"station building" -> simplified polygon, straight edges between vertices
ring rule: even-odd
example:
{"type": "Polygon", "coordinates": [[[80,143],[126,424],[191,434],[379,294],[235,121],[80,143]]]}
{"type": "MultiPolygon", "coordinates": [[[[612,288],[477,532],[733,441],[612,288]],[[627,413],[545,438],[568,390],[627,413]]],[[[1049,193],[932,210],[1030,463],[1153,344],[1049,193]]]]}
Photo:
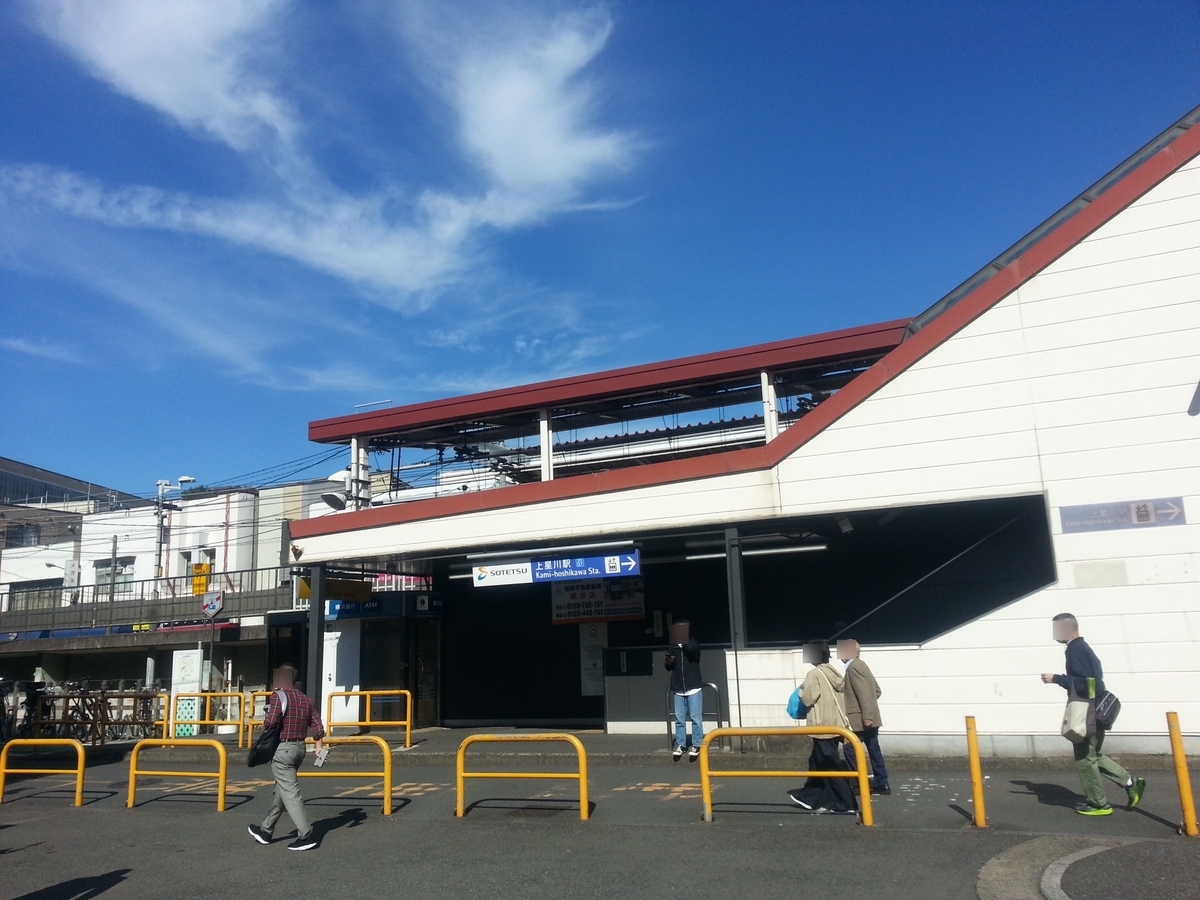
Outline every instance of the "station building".
{"type": "Polygon", "coordinates": [[[804,673],[800,645],[810,639],[856,638],[883,688],[884,746],[894,752],[961,753],[964,715],[976,715],[988,754],[1029,756],[1067,753],[1059,731],[1064,695],[1037,675],[1062,669],[1062,648],[1051,640],[1050,618],[1061,611],[1074,612],[1124,706],[1111,748],[1163,753],[1164,712],[1175,709],[1193,735],[1200,725],[1200,130],[1198,109],[1165,132],[951,293],[914,318],[768,344],[310,423],[311,440],[349,446],[354,473],[346,510],[291,523],[292,555],[344,571],[407,572],[426,579],[423,615],[326,620],[326,687],[352,687],[383,667],[420,690],[424,721],[455,725],[568,725],[651,732],[663,729],[666,626],[685,617],[704,648],[703,671],[723,692],[721,718],[736,725],[786,725],[785,701],[804,673]],[[636,552],[640,575],[561,583],[479,584],[480,574],[521,581],[527,566],[636,552]],[[354,486],[380,453],[391,461],[390,488],[369,498],[354,486]]]}

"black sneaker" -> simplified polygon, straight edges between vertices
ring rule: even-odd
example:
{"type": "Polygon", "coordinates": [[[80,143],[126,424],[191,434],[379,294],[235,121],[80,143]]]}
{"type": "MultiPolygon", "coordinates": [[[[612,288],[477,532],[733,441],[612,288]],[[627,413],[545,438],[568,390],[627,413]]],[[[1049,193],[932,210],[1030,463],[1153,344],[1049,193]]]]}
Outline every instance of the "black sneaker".
{"type": "Polygon", "coordinates": [[[1129,809],[1133,809],[1137,807],[1144,793],[1146,785],[1145,779],[1140,777],[1133,779],[1126,789],[1129,802],[1129,809]]]}
{"type": "Polygon", "coordinates": [[[881,786],[873,786],[870,792],[871,794],[880,795],[891,795],[890,785],[885,784],[881,786]]]}
{"type": "Polygon", "coordinates": [[[288,845],[289,850],[303,851],[315,848],[319,845],[315,836],[315,832],[310,830],[308,834],[303,836],[298,836],[293,842],[288,845]]]}
{"type": "Polygon", "coordinates": [[[699,758],[700,753],[699,748],[695,747],[690,747],[688,755],[689,761],[694,762],[699,758]]]}
{"type": "Polygon", "coordinates": [[[800,799],[800,790],[793,790],[786,793],[792,801],[803,808],[811,811],[815,808],[810,804],[800,799]]]}
{"type": "Polygon", "coordinates": [[[260,826],[250,825],[247,830],[250,835],[259,843],[266,846],[272,842],[272,833],[264,830],[260,826]]]}
{"type": "Polygon", "coordinates": [[[683,747],[677,745],[674,749],[672,753],[672,759],[677,762],[681,760],[683,753],[683,747]]]}
{"type": "Polygon", "coordinates": [[[1093,806],[1091,803],[1084,803],[1076,806],[1075,811],[1079,814],[1087,816],[1109,816],[1113,814],[1113,810],[1110,804],[1102,807],[1093,806]]]}

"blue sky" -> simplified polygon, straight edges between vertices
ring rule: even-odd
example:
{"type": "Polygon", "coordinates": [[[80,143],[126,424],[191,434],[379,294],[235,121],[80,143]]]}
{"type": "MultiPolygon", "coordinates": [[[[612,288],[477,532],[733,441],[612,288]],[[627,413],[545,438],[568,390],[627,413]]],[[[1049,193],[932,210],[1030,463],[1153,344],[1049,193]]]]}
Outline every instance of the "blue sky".
{"type": "Polygon", "coordinates": [[[312,453],[306,422],[382,399],[399,404],[917,314],[1200,101],[1200,10],[1194,2],[873,2],[403,3],[372,0],[303,4],[294,0],[43,0],[0,5],[0,454],[140,494],[184,472],[210,484],[312,453]]]}

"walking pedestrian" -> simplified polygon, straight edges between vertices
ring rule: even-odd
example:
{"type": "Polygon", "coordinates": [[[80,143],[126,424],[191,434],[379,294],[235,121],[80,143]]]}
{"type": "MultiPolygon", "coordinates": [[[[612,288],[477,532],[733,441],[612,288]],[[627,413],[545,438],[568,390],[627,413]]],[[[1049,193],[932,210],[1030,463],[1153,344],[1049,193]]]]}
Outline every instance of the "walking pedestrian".
{"type": "MultiPolygon", "coordinates": [[[[805,661],[814,664],[801,685],[801,701],[807,709],[806,725],[849,728],[843,701],[844,677],[838,666],[831,662],[828,644],[822,640],[805,646],[805,661]]],[[[857,809],[847,777],[808,777],[804,787],[787,791],[792,802],[806,809],[817,812],[851,813],[857,809]]],[[[808,766],[810,771],[846,771],[841,749],[842,737],[834,735],[829,737],[813,737],[808,766]]]]}
{"type": "Polygon", "coordinates": [[[688,745],[687,720],[691,719],[691,744],[688,752],[690,762],[699,758],[700,746],[703,736],[703,680],[700,668],[701,648],[690,632],[690,623],[685,620],[670,624],[671,643],[665,658],[665,668],[671,672],[670,689],[674,696],[675,728],[675,744],[672,755],[673,761],[679,761],[688,745]]]}
{"type": "Polygon", "coordinates": [[[325,732],[319,715],[310,699],[295,687],[296,671],[290,664],[274,670],[272,682],[273,693],[269,701],[263,727],[268,729],[280,721],[280,742],[270,764],[275,781],[273,803],[260,826],[252,825],[248,827],[249,834],[258,842],[265,845],[272,842],[275,827],[285,808],[297,831],[296,837],[288,846],[289,850],[303,851],[317,847],[319,842],[305,812],[297,775],[298,770],[306,755],[306,737],[311,728],[318,754],[322,751],[325,732]]]}
{"type": "MultiPolygon", "coordinates": [[[[1138,806],[1145,789],[1145,779],[1133,777],[1128,771],[1102,752],[1106,728],[1092,721],[1095,712],[1092,708],[1089,715],[1088,737],[1074,744],[1074,759],[1087,801],[1074,809],[1078,814],[1090,816],[1109,816],[1112,812],[1101,778],[1101,774],[1123,787],[1128,799],[1128,809],[1138,806]]],[[[1086,700],[1093,708],[1096,699],[1105,693],[1101,661],[1079,634],[1079,626],[1075,615],[1062,613],[1052,618],[1054,639],[1066,645],[1066,674],[1043,673],[1041,677],[1044,684],[1054,683],[1068,690],[1068,701],[1075,698],[1086,700]]]]}
{"type": "MultiPolygon", "coordinates": [[[[872,771],[871,793],[886,795],[891,794],[886,766],[878,741],[878,736],[882,723],[878,702],[881,690],[870,668],[860,657],[860,647],[856,640],[838,641],[838,656],[845,666],[845,682],[844,691],[846,714],[850,724],[850,729],[864,746],[869,758],[872,771]]],[[[857,762],[853,746],[846,741],[843,746],[846,760],[851,769],[857,769],[857,762]]]]}

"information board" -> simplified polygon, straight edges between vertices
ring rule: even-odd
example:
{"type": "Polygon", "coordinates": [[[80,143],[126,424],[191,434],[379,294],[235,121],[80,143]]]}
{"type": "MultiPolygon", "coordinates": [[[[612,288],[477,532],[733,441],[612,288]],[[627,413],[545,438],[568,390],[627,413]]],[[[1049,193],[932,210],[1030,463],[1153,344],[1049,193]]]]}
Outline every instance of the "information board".
{"type": "Polygon", "coordinates": [[[602,579],[552,584],[552,620],[554,624],[574,624],[578,623],[632,620],[642,620],[645,616],[645,602],[643,582],[640,578],[632,579],[602,579]]]}

